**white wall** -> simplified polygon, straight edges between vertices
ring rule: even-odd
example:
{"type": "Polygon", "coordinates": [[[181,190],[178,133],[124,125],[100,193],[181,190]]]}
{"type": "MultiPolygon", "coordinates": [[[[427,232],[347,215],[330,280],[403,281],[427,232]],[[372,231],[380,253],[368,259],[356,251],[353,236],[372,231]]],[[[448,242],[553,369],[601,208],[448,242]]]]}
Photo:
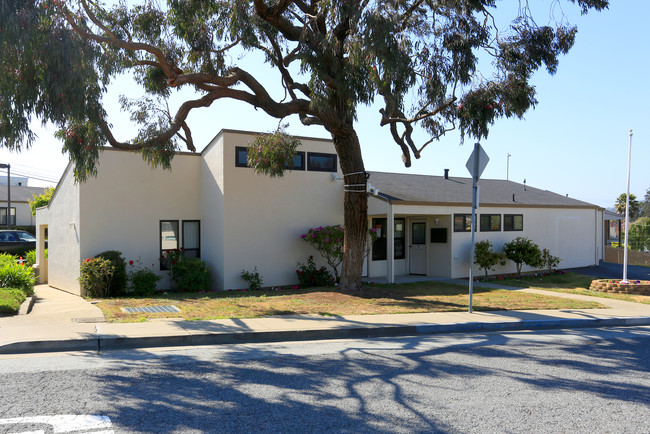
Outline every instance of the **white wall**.
{"type": "MultiPolygon", "coordinates": [[[[518,237],[526,237],[539,245],[540,249],[548,248],[552,255],[562,258],[559,268],[569,268],[596,265],[603,256],[603,220],[602,211],[594,208],[526,208],[504,207],[482,207],[477,210],[477,223],[480,214],[501,214],[503,227],[503,214],[523,214],[523,231],[515,231],[475,232],[475,242],[488,239],[492,242],[495,251],[501,251],[504,244],[518,237]]],[[[406,260],[395,260],[395,275],[408,274],[410,223],[412,219],[421,219],[424,215],[427,225],[427,275],[439,277],[467,277],[469,273],[469,259],[471,240],[471,232],[453,232],[453,214],[471,214],[471,207],[450,206],[446,207],[419,205],[393,205],[395,217],[407,217],[406,260]],[[447,227],[449,244],[436,244],[430,242],[430,230],[434,227],[447,227]],[[437,218],[439,225],[434,224],[437,218]]],[[[369,261],[369,277],[386,276],[386,261],[369,261]]],[[[387,205],[371,200],[368,213],[380,218],[386,211],[387,205]]],[[[494,273],[510,273],[516,271],[515,265],[508,261],[505,266],[496,266],[494,273]]],[[[479,276],[485,273],[474,264],[474,275],[479,276]]],[[[523,270],[530,270],[524,266],[523,270]]]]}
{"type": "MultiPolygon", "coordinates": [[[[592,209],[551,208],[480,208],[477,214],[523,214],[523,231],[476,232],[476,242],[487,239],[492,242],[496,251],[501,251],[504,244],[518,237],[528,238],[539,245],[540,249],[548,248],[552,255],[560,257],[561,261],[558,268],[572,268],[586,266],[597,265],[602,256],[602,218],[602,212],[592,209]]],[[[466,277],[469,273],[469,250],[471,242],[471,234],[467,232],[454,232],[452,228],[453,237],[452,246],[453,251],[452,272],[453,277],[466,277]]],[[[505,267],[497,266],[495,273],[509,273],[517,271],[514,265],[509,260],[505,267]]],[[[478,276],[483,273],[475,264],[473,273],[478,276]]],[[[471,213],[471,209],[465,207],[465,211],[454,209],[453,212],[466,212],[471,213]]],[[[528,271],[532,270],[524,265],[521,270],[528,271]]]]}
{"type": "MultiPolygon", "coordinates": [[[[14,202],[12,199],[11,207],[16,209],[16,224],[11,226],[30,226],[35,224],[35,219],[33,215],[32,217],[31,209],[28,202],[14,202]]],[[[8,204],[7,201],[0,201],[0,208],[6,208],[8,204]]]]}
{"type": "Polygon", "coordinates": [[[168,271],[160,271],[159,263],[160,251],[160,220],[178,220],[181,233],[183,220],[201,220],[201,190],[200,186],[201,158],[199,154],[179,154],[173,158],[171,170],[152,168],[136,153],[107,149],[100,156],[97,176],[80,185],[80,259],[90,257],[107,250],[119,250],[127,262],[140,260],[143,264],[165,278],[159,284],[159,288],[169,287],[168,271]]]}
{"type": "Polygon", "coordinates": [[[201,175],[200,179],[201,185],[201,242],[202,246],[201,259],[205,261],[210,272],[214,289],[224,289],[225,262],[224,255],[225,232],[224,227],[225,210],[224,205],[224,137],[221,133],[203,150],[201,162],[201,175]]]}
{"type": "MultiPolygon", "coordinates": [[[[222,193],[225,216],[223,224],[223,234],[224,244],[223,289],[230,289],[247,287],[240,277],[243,269],[251,271],[256,266],[263,279],[263,286],[284,285],[297,283],[296,262],[305,262],[308,256],[313,255],[317,263],[325,264],[316,251],[299,238],[311,227],[339,224],[343,224],[343,186],[341,181],[332,181],[331,173],[304,170],[287,172],[283,178],[272,178],[254,173],[253,169],[235,166],[235,146],[248,146],[253,136],[243,132],[223,131],[223,154],[224,168],[222,193]]],[[[302,144],[297,151],[335,153],[334,145],[328,140],[301,138],[302,144]]],[[[219,209],[217,204],[212,209],[219,209]]]]}
{"type": "Polygon", "coordinates": [[[79,224],[80,220],[79,197],[79,185],[75,185],[71,166],[68,166],[58,185],[53,197],[48,206],[37,210],[36,215],[37,236],[41,237],[38,228],[42,225],[48,225],[48,284],[53,287],[76,294],[81,296],[81,290],[78,280],[80,273],[80,241],[79,224]]]}

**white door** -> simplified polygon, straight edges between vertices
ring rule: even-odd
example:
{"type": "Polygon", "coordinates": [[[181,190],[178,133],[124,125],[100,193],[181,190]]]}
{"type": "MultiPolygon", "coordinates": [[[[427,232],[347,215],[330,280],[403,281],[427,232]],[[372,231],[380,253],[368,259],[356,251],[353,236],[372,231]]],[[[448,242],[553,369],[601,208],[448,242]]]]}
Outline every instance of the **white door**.
{"type": "Polygon", "coordinates": [[[409,251],[409,274],[426,275],[427,273],[427,262],[426,239],[426,221],[412,221],[411,224],[409,251]]]}

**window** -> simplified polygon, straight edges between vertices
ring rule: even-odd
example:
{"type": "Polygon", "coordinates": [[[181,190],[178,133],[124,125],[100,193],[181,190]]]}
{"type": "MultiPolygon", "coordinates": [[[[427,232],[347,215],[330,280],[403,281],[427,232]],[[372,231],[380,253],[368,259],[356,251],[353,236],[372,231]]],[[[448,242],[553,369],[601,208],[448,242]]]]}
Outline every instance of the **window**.
{"type": "Polygon", "coordinates": [[[238,167],[248,167],[248,161],[247,163],[248,155],[248,149],[245,147],[236,147],[235,150],[235,166],[238,167]]]}
{"type": "Polygon", "coordinates": [[[178,220],[160,220],[160,270],[168,270],[170,265],[166,259],[163,260],[164,252],[170,250],[175,250],[179,248],[179,224],[178,220]]]}
{"type": "Polygon", "coordinates": [[[310,171],[337,172],[337,158],[336,154],[329,154],[309,152],[308,155],[308,170],[310,171]]]}
{"type": "MultiPolygon", "coordinates": [[[[248,167],[248,148],[244,147],[235,147],[235,167],[248,167]]],[[[290,168],[288,164],[285,165],[285,168],[289,170],[305,170],[305,152],[298,151],[294,157],[293,162],[293,167],[290,168]]]]}
{"type": "Polygon", "coordinates": [[[305,152],[299,151],[298,151],[294,157],[293,162],[293,167],[289,168],[288,165],[285,165],[285,169],[286,168],[290,170],[305,170],[305,152]]]}
{"type": "Polygon", "coordinates": [[[484,232],[487,231],[501,231],[501,214],[480,214],[480,231],[484,232]]]}
{"type": "Polygon", "coordinates": [[[200,258],[200,221],[195,220],[182,221],[182,237],[184,256],[188,258],[200,258]]]}
{"type": "MultiPolygon", "coordinates": [[[[372,246],[372,261],[387,260],[387,237],[386,232],[387,222],[387,218],[372,218],[372,228],[377,229],[377,238],[372,246]]],[[[396,218],[394,221],[394,259],[405,259],[405,219],[401,218],[396,218]]]]}
{"type": "MultiPolygon", "coordinates": [[[[4,208],[0,208],[0,225],[2,225],[6,226],[7,224],[7,207],[2,207],[4,208]]],[[[16,225],[16,209],[15,207],[11,207],[11,225],[14,226],[16,225]]]]}
{"type": "Polygon", "coordinates": [[[22,231],[18,231],[17,230],[16,235],[20,241],[31,242],[36,242],[36,238],[32,235],[27,232],[22,231]]]}
{"type": "Polygon", "coordinates": [[[471,214],[454,214],[454,232],[471,232],[471,214]]]}
{"type": "Polygon", "coordinates": [[[523,231],[523,214],[504,214],[504,231],[523,231]]]}

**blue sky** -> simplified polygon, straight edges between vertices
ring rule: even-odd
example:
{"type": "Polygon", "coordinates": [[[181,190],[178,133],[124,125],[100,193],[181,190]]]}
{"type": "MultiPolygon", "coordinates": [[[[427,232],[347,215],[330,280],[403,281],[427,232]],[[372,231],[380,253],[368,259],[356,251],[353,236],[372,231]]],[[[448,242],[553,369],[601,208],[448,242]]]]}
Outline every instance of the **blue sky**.
{"type": "MultiPolygon", "coordinates": [[[[650,33],[646,30],[650,3],[614,0],[608,11],[580,16],[576,7],[565,5],[563,10],[571,23],[578,25],[577,41],[571,52],[561,59],[557,73],[552,77],[544,70],[538,72],[534,79],[539,103],[535,109],[528,112],[523,120],[500,120],[491,130],[489,138],[480,142],[491,159],[481,177],[493,179],[506,179],[507,154],[511,153],[509,179],[530,185],[610,208],[619,194],[625,192],[626,186],[629,130],[634,129],[632,151],[631,192],[641,199],[650,185],[650,172],[646,169],[650,161],[650,106],[650,93],[648,84],[650,33]]],[[[367,170],[442,175],[445,168],[450,168],[450,176],[469,177],[465,164],[472,150],[472,140],[460,146],[459,134],[452,132],[438,142],[431,143],[409,170],[402,165],[400,149],[392,142],[388,129],[379,127],[378,107],[364,107],[359,112],[357,127],[367,170]]],[[[202,149],[221,128],[265,131],[273,129],[278,122],[242,103],[222,102],[191,116],[190,121],[197,148],[202,149]]],[[[0,150],[0,162],[8,162],[17,170],[28,170],[58,179],[67,164],[67,156],[61,153],[61,144],[52,135],[51,128],[41,129],[37,123],[35,129],[39,137],[32,149],[18,154],[0,150]]],[[[113,124],[125,126],[115,135],[126,140],[134,130],[129,125],[128,118],[118,112],[117,99],[120,93],[131,93],[130,80],[122,79],[116,82],[106,99],[113,124]]],[[[329,137],[321,127],[303,127],[296,118],[289,118],[289,133],[317,137],[329,137]]],[[[548,10],[551,1],[536,0],[548,10]]]]}

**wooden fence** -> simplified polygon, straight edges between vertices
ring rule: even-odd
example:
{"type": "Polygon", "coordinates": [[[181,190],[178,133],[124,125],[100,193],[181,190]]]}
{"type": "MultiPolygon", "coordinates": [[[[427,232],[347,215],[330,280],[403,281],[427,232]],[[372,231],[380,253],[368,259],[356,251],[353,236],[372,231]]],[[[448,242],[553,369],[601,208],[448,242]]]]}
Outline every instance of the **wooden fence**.
{"type": "MultiPolygon", "coordinates": [[[[650,266],[650,253],[640,252],[641,251],[628,250],[628,264],[635,265],[650,266]]],[[[624,249],[620,248],[609,247],[605,247],[605,256],[604,261],[612,263],[623,264],[624,260],[624,249]]]]}

